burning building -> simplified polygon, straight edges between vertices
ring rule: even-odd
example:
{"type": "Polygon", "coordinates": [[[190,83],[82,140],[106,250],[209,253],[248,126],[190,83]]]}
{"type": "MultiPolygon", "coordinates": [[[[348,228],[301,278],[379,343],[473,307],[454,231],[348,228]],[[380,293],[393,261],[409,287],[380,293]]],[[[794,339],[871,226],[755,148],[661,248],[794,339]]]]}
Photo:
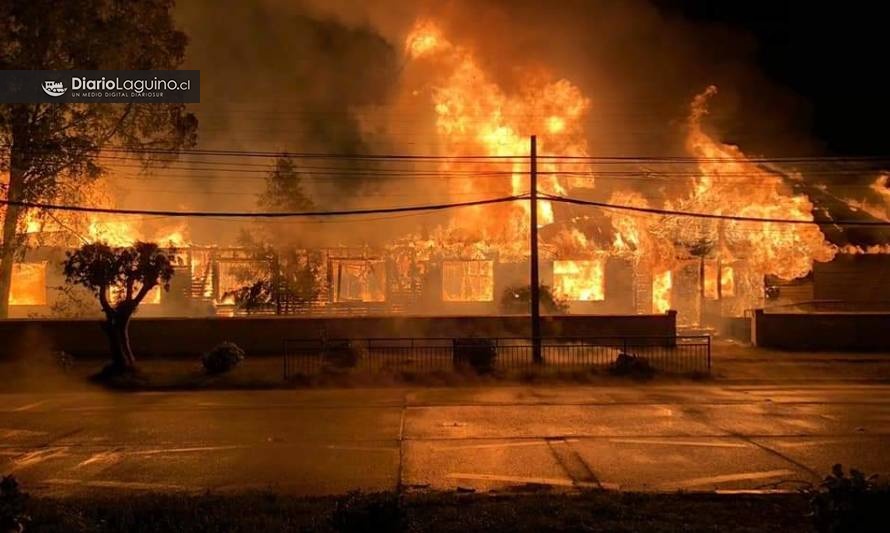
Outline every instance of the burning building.
{"type": "MultiPolygon", "coordinates": [[[[815,223],[816,218],[889,220],[887,178],[879,178],[869,199],[836,198],[821,188],[793,163],[748,156],[740,147],[719,141],[707,128],[708,106],[718,89],[710,86],[692,99],[683,129],[685,155],[673,157],[597,157],[589,145],[585,122],[598,112],[595,102],[579,86],[544,69],[529,70],[518,87],[505,87],[470,46],[454,41],[432,20],[420,19],[403,39],[404,83],[390,113],[397,116],[403,104],[427,109],[439,154],[416,162],[410,172],[385,166],[375,172],[434,177],[438,196],[454,201],[525,195],[529,188],[529,135],[538,138],[539,222],[542,282],[569,313],[612,314],[649,314],[677,310],[680,324],[702,324],[727,316],[740,316],[757,307],[837,298],[838,264],[883,264],[888,243],[857,240],[846,230],[815,223]]],[[[172,290],[146,301],[142,314],[490,314],[504,312],[502,298],[528,285],[530,216],[528,199],[459,208],[429,227],[404,226],[373,243],[345,242],[343,235],[306,246],[261,251],[222,242],[192,243],[187,227],[135,231],[132,219],[91,217],[74,230],[59,220],[25,230],[36,240],[14,272],[10,299],[13,315],[53,314],[65,297],[58,268],[64,249],[87,239],[122,244],[145,238],[176,247],[177,269],[172,290]],[[45,235],[66,234],[66,238],[47,243],[45,235]]],[[[380,125],[368,118],[367,128],[385,128],[386,115],[380,125]]]]}

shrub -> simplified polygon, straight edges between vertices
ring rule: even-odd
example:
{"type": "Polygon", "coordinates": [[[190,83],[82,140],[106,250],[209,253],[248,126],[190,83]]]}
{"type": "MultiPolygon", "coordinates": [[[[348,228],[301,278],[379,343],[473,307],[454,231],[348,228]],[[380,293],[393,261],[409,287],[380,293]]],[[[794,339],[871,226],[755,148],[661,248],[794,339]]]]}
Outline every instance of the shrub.
{"type": "Polygon", "coordinates": [[[74,359],[71,355],[64,351],[58,350],[51,353],[53,360],[59,369],[64,372],[68,372],[72,370],[74,366],[74,359]]]}
{"type": "Polygon", "coordinates": [[[489,339],[455,339],[453,342],[453,351],[454,365],[456,369],[470,368],[479,374],[488,374],[493,372],[497,355],[497,350],[493,341],[489,339]]]}
{"type": "Polygon", "coordinates": [[[202,363],[205,370],[208,374],[222,374],[230,371],[239,364],[245,358],[245,353],[240,347],[233,343],[227,341],[219,344],[203,356],[202,363]]]}
{"type": "Polygon", "coordinates": [[[819,486],[808,491],[810,509],[816,531],[822,532],[871,531],[887,531],[886,515],[885,510],[890,502],[890,490],[885,486],[878,486],[875,482],[877,475],[867,477],[861,472],[855,469],[850,469],[849,476],[845,475],[843,468],[840,464],[835,464],[832,469],[832,473],[825,477],[819,486]]]}
{"type": "Polygon", "coordinates": [[[360,357],[359,353],[349,340],[329,340],[324,343],[323,350],[323,355],[326,366],[338,369],[347,369],[357,366],[360,357]]]}
{"type": "Polygon", "coordinates": [[[621,376],[627,376],[641,378],[646,378],[650,377],[654,374],[654,370],[646,358],[623,352],[618,354],[616,360],[609,365],[609,371],[612,375],[621,376]]]}
{"type": "Polygon", "coordinates": [[[385,532],[404,531],[406,518],[404,508],[398,494],[391,492],[384,492],[364,494],[358,491],[352,491],[336,502],[330,521],[332,528],[340,533],[363,532],[385,532]]]}
{"type": "Polygon", "coordinates": [[[25,523],[28,522],[28,518],[24,513],[24,507],[27,496],[20,488],[18,483],[14,476],[9,475],[0,478],[0,532],[6,533],[11,532],[20,532],[24,531],[25,523]]]}

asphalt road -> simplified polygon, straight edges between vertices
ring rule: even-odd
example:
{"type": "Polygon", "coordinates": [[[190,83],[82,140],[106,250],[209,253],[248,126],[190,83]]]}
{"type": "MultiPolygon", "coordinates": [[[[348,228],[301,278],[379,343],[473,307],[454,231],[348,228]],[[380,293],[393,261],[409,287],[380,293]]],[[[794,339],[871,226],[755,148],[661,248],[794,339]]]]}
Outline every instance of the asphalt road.
{"type": "Polygon", "coordinates": [[[820,478],[834,463],[855,466],[869,473],[890,474],[890,385],[841,383],[800,386],[630,385],[623,387],[518,387],[147,393],[112,393],[101,391],[29,394],[0,394],[0,473],[14,473],[30,491],[58,494],[114,490],[198,491],[267,488],[299,494],[341,493],[351,489],[443,489],[508,490],[533,486],[615,488],[625,490],[791,490],[820,478]]]}

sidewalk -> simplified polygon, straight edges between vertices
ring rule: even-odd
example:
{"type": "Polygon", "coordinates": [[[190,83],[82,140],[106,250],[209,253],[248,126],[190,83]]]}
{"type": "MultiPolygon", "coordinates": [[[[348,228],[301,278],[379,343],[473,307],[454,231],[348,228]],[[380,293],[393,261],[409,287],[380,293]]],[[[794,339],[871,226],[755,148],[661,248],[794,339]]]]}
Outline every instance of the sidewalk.
{"type": "Polygon", "coordinates": [[[718,381],[796,383],[841,382],[890,382],[890,353],[810,352],[790,352],[758,348],[731,341],[714,340],[712,344],[712,370],[713,378],[718,381]]]}

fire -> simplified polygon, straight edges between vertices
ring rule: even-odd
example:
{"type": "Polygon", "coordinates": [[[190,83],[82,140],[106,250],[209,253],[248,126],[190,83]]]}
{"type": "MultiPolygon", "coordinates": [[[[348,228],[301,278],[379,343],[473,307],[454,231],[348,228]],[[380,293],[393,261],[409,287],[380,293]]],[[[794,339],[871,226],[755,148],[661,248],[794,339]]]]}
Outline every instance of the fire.
{"type": "Polygon", "coordinates": [[[443,300],[450,302],[489,302],[493,300],[493,261],[444,261],[442,265],[443,293],[443,300]]]}
{"type": "Polygon", "coordinates": [[[718,279],[718,271],[716,262],[710,261],[705,263],[704,268],[704,297],[711,299],[726,298],[735,296],[735,271],[731,265],[721,265],[719,272],[719,282],[718,279]],[[721,289],[718,291],[718,284],[721,289]]]}
{"type": "MultiPolygon", "coordinates": [[[[805,195],[793,193],[781,175],[750,161],[738,147],[717,142],[703,131],[702,119],[707,113],[707,100],[716,93],[716,88],[712,86],[693,100],[687,148],[698,160],[698,174],[693,180],[693,194],[673,207],[686,211],[757,218],[789,219],[803,221],[813,221],[813,204],[805,195]]],[[[830,261],[836,252],[826,241],[820,228],[814,224],[789,224],[765,222],[743,222],[720,220],[687,225],[681,236],[690,242],[703,239],[713,243],[714,251],[726,260],[737,258],[745,260],[751,270],[761,276],[769,274],[788,280],[804,276],[812,270],[814,261],[830,261]]]]}
{"type": "Polygon", "coordinates": [[[870,184],[869,189],[877,198],[877,202],[869,198],[864,199],[852,198],[841,198],[849,207],[855,211],[862,211],[879,220],[890,221],[890,175],[886,174],[881,174],[870,184]]]}
{"type": "Polygon", "coordinates": [[[653,313],[660,314],[664,313],[671,309],[672,272],[669,270],[653,275],[652,288],[652,301],[653,313]]]}
{"type": "Polygon", "coordinates": [[[414,28],[406,39],[406,54],[412,59],[416,59],[425,55],[433,53],[443,46],[450,46],[450,44],[444,41],[439,28],[432,21],[426,20],[421,20],[416,23],[414,28]]]}
{"type": "Polygon", "coordinates": [[[336,259],[331,261],[336,288],[333,299],[338,302],[348,302],[352,301],[365,302],[385,302],[386,272],[384,261],[378,260],[348,260],[336,259]]]}
{"type": "Polygon", "coordinates": [[[138,241],[146,241],[155,242],[164,247],[182,247],[187,246],[189,242],[186,236],[187,229],[184,225],[153,232],[141,230],[138,225],[129,220],[111,217],[94,216],[90,218],[85,238],[90,242],[104,242],[112,246],[118,247],[129,246],[138,241]]]}
{"type": "MultiPolygon", "coordinates": [[[[509,93],[494,81],[482,67],[472,51],[449,41],[432,21],[419,21],[406,39],[406,53],[410,59],[434,62],[440,74],[432,85],[431,97],[441,149],[448,155],[520,156],[529,152],[529,135],[538,134],[539,155],[562,155],[583,156],[588,154],[583,124],[590,102],[575,85],[564,79],[553,80],[542,74],[530,75],[530,82],[515,93],[509,93]]],[[[480,234],[480,239],[500,243],[502,253],[518,256],[526,254],[529,217],[528,201],[512,205],[488,206],[471,211],[471,216],[463,216],[452,223],[480,234]]],[[[480,198],[494,193],[515,195],[526,194],[529,189],[527,161],[520,158],[501,163],[483,162],[470,165],[450,162],[441,165],[442,171],[456,171],[479,174],[478,178],[456,182],[454,192],[461,195],[477,193],[480,198]],[[510,176],[509,184],[497,178],[500,173],[510,176]]],[[[569,185],[593,187],[592,175],[578,171],[578,166],[543,159],[539,166],[539,191],[552,194],[566,194],[569,185]],[[579,176],[560,179],[558,172],[575,171],[579,176]]],[[[554,222],[553,207],[549,201],[539,200],[539,227],[554,222]]]]}
{"type": "Polygon", "coordinates": [[[605,299],[604,286],[604,259],[594,260],[570,261],[553,261],[553,291],[558,298],[573,301],[601,301],[605,299]]]}
{"type": "MultiPolygon", "coordinates": [[[[162,292],[160,286],[156,286],[148,291],[141,304],[161,304],[162,292]]],[[[109,297],[112,302],[118,302],[124,299],[125,295],[124,289],[122,286],[114,285],[109,288],[109,297]]],[[[134,294],[140,290],[138,286],[134,288],[134,294]]]]}
{"type": "Polygon", "coordinates": [[[88,231],[86,238],[91,242],[104,242],[112,246],[128,246],[138,240],[138,234],[130,223],[121,220],[105,219],[101,219],[97,217],[93,217],[89,222],[88,231]]]}
{"type": "Polygon", "coordinates": [[[46,305],[46,262],[38,263],[15,263],[13,267],[9,299],[9,305],[46,305]]]}

